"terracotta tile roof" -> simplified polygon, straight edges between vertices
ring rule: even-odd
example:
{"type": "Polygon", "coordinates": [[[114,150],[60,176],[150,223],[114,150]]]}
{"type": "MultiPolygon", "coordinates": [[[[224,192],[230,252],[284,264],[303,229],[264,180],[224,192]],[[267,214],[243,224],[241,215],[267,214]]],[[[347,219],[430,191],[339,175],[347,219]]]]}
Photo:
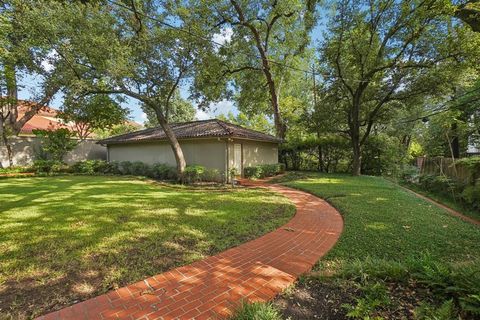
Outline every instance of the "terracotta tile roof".
{"type": "MultiPolygon", "coordinates": [[[[53,130],[61,128],[66,128],[72,131],[76,130],[74,126],[69,124],[63,123],[57,116],[59,110],[46,106],[40,109],[22,128],[20,134],[27,135],[33,135],[32,130],[36,129],[47,130],[53,130]]],[[[20,118],[29,110],[33,107],[34,103],[29,101],[19,100],[18,113],[18,118],[20,118]]]]}
{"type": "MultiPolygon", "coordinates": [[[[216,119],[209,120],[205,120],[171,124],[172,129],[178,139],[205,138],[213,138],[218,137],[235,138],[278,143],[282,140],[271,135],[256,131],[216,119]]],[[[116,136],[105,139],[98,142],[100,144],[109,144],[130,143],[148,141],[157,141],[166,140],[166,136],[162,127],[155,127],[116,136]]]]}
{"type": "MultiPolygon", "coordinates": [[[[36,129],[45,130],[53,130],[61,128],[66,128],[73,132],[77,131],[76,127],[71,123],[64,123],[58,116],[59,111],[51,107],[44,106],[21,128],[20,135],[33,135],[32,131],[36,129]]],[[[36,104],[31,101],[25,100],[18,100],[18,120],[28,111],[36,104]]],[[[139,128],[143,127],[139,123],[129,120],[124,123],[139,128]]]]}

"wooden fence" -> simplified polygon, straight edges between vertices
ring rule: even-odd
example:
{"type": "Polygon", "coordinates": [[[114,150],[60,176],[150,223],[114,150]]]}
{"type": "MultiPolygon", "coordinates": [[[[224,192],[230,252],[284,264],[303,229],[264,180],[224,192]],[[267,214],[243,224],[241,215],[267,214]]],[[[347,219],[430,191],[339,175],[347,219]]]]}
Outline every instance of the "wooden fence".
{"type": "Polygon", "coordinates": [[[428,157],[418,157],[417,160],[417,166],[420,170],[420,174],[443,175],[461,181],[466,181],[470,178],[470,173],[468,169],[462,165],[458,164],[458,163],[454,165],[454,161],[450,158],[440,157],[426,158],[428,157]]]}

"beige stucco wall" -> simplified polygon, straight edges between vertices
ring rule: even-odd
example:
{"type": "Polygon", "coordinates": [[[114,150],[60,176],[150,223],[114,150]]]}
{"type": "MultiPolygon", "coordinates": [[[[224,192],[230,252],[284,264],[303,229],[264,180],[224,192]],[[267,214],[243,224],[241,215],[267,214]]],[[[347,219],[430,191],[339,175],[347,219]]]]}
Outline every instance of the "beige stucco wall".
{"type": "MultiPolygon", "coordinates": [[[[115,144],[108,146],[108,156],[110,161],[140,161],[148,164],[159,163],[163,163],[175,166],[176,164],[173,153],[169,144],[165,142],[154,142],[150,143],[115,144]]],[[[210,168],[214,168],[224,172],[225,170],[225,161],[226,157],[225,146],[225,140],[209,139],[198,139],[196,140],[184,140],[180,141],[187,165],[192,164],[198,164],[210,168]]]]}
{"type": "Polygon", "coordinates": [[[234,144],[238,143],[242,145],[242,168],[264,164],[274,164],[278,163],[278,144],[274,143],[262,142],[246,140],[234,139],[229,142],[228,147],[228,160],[229,168],[232,168],[234,165],[234,144]]]}
{"type": "MultiPolygon", "coordinates": [[[[41,140],[36,137],[19,136],[21,137],[10,137],[13,149],[13,161],[15,166],[22,166],[31,165],[37,156],[36,156],[40,148],[41,140]]],[[[83,160],[94,160],[92,159],[106,160],[106,147],[96,144],[96,141],[92,140],[88,140],[86,141],[80,141],[75,149],[67,153],[64,159],[66,163],[71,164],[83,160]]],[[[8,166],[8,159],[6,147],[4,145],[0,145],[0,161],[3,166],[8,166]]]]}

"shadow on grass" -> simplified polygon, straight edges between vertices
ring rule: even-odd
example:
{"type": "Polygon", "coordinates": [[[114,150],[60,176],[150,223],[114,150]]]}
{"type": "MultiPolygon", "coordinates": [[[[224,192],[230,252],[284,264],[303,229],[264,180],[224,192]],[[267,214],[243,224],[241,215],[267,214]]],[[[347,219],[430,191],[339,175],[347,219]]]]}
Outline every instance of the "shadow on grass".
{"type": "Polygon", "coordinates": [[[13,179],[0,181],[0,193],[3,197],[0,206],[0,307],[15,318],[36,315],[76,301],[87,298],[201,258],[257,237],[285,223],[293,214],[294,208],[286,199],[274,194],[257,190],[241,190],[226,193],[194,192],[159,187],[136,180],[113,177],[83,177],[13,179]]]}

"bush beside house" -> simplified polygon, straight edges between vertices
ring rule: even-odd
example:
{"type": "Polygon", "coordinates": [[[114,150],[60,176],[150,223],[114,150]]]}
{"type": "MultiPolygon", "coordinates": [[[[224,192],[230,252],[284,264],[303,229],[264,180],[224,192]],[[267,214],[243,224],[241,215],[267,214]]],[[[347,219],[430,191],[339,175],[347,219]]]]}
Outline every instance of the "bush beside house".
{"type": "Polygon", "coordinates": [[[259,179],[276,175],[285,172],[285,166],[282,162],[277,164],[266,164],[257,166],[249,167],[244,168],[244,175],[246,178],[253,179],[259,179]]]}

